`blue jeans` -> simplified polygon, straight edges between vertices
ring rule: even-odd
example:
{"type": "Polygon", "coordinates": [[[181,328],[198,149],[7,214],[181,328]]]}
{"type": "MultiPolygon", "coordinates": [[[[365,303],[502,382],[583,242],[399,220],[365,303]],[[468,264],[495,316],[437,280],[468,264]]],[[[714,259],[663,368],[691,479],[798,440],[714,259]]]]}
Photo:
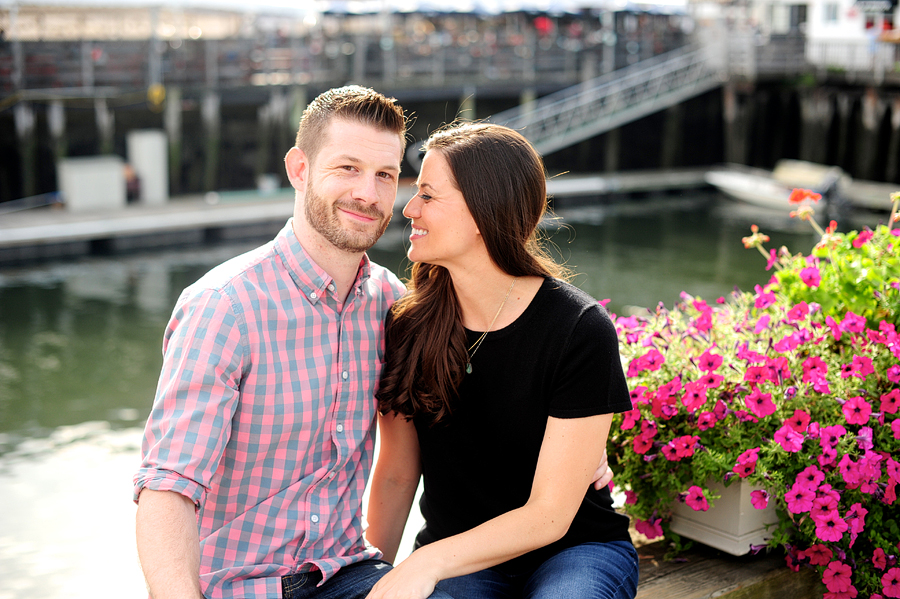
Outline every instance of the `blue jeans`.
{"type": "Polygon", "coordinates": [[[446,592],[456,599],[633,599],[636,594],[639,572],[637,552],[630,542],[610,542],[606,543],[586,543],[561,551],[550,558],[532,572],[519,575],[510,575],[491,569],[439,582],[437,588],[446,592]]]}
{"type": "MultiPolygon", "coordinates": [[[[282,579],[283,599],[365,599],[374,585],[391,569],[391,565],[384,561],[372,559],[352,564],[339,570],[335,575],[320,587],[316,586],[322,578],[318,572],[297,574],[282,579]]],[[[436,589],[429,599],[453,599],[445,593],[436,589]]]]}

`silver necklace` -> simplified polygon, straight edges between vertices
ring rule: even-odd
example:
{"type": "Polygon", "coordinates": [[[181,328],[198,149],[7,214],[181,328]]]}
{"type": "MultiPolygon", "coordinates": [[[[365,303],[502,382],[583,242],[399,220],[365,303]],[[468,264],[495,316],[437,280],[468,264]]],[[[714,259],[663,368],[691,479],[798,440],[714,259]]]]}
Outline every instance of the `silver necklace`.
{"type": "Polygon", "coordinates": [[[488,333],[492,329],[514,286],[517,280],[515,276],[507,292],[487,330],[484,331],[472,346],[467,349],[467,362],[465,370],[469,375],[472,371],[471,359],[475,354],[488,333]]]}

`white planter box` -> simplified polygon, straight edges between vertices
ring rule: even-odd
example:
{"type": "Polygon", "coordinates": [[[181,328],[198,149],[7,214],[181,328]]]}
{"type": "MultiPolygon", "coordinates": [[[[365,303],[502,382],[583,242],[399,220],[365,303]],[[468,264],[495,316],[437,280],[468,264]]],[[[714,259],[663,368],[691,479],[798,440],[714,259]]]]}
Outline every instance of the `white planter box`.
{"type": "Polygon", "coordinates": [[[680,535],[734,555],[743,555],[749,553],[751,545],[763,545],[769,536],[764,525],[778,522],[774,504],[771,500],[766,510],[757,510],[751,503],[751,492],[756,489],[742,480],[733,481],[728,488],[721,484],[710,485],[710,490],[722,496],[714,501],[715,505],[705,512],[694,510],[686,504],[677,501],[673,509],[673,515],[670,526],[672,531],[680,535]]]}

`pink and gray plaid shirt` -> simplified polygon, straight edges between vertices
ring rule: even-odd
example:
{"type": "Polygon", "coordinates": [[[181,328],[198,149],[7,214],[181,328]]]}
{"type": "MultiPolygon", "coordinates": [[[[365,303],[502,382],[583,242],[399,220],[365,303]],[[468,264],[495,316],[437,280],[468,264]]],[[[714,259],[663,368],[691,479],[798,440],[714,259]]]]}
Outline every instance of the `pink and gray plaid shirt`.
{"type": "Polygon", "coordinates": [[[363,258],[357,279],[344,306],[335,295],[331,278],[308,258],[292,230],[290,220],[272,242],[216,267],[182,293],[165,333],[163,345],[164,362],[154,403],[145,431],[142,465],[134,480],[135,501],[142,488],[174,491],[192,499],[198,507],[201,560],[201,588],[208,598],[280,597],[280,576],[307,570],[321,569],[325,581],[343,566],[379,555],[363,542],[362,497],[373,460],[376,405],[374,393],[383,362],[383,322],[389,306],[406,291],[395,275],[363,258]]]}

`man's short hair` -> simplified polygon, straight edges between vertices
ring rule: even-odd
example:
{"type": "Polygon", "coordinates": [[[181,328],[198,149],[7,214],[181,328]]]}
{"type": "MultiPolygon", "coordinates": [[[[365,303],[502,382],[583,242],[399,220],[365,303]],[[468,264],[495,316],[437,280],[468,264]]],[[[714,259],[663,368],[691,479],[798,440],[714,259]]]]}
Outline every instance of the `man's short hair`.
{"type": "Polygon", "coordinates": [[[372,126],[380,130],[397,134],[401,140],[402,146],[405,150],[407,120],[396,99],[387,97],[371,89],[355,85],[331,89],[317,96],[304,111],[299,124],[295,145],[306,154],[310,162],[314,161],[325,138],[325,132],[332,120],[340,119],[372,126]]]}

